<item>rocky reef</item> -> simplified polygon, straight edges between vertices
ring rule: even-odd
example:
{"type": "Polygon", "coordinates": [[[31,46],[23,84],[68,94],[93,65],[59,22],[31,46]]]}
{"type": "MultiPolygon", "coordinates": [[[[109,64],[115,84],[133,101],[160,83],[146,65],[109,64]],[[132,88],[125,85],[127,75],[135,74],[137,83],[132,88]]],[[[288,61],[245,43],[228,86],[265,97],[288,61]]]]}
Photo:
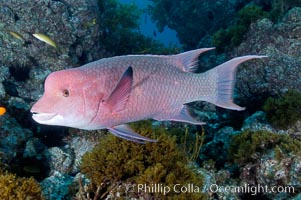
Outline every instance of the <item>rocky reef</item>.
{"type": "Polygon", "coordinates": [[[241,45],[232,52],[231,56],[250,54],[268,55],[268,58],[261,62],[256,63],[255,67],[243,67],[239,69],[237,85],[239,97],[246,99],[250,98],[257,101],[268,96],[273,96],[283,94],[289,89],[293,89],[301,92],[300,89],[301,81],[298,75],[300,72],[300,31],[300,16],[301,8],[292,8],[278,23],[274,23],[270,20],[265,18],[258,21],[250,26],[250,29],[241,45]]]}
{"type": "Polygon", "coordinates": [[[178,38],[183,45],[185,49],[189,49],[196,48],[198,44],[203,38],[209,36],[206,34],[211,34],[218,30],[222,25],[222,27],[230,24],[235,16],[235,12],[242,6],[247,2],[240,0],[235,0],[229,1],[225,0],[215,1],[200,1],[194,0],[188,3],[184,0],[180,0],[176,2],[171,0],[152,0],[153,4],[150,5],[151,9],[150,10],[153,19],[156,23],[159,29],[159,30],[163,31],[165,26],[167,26],[172,29],[176,30],[178,38]],[[201,20],[195,20],[197,19],[203,19],[201,20]]]}
{"type": "MultiPolygon", "coordinates": [[[[99,1],[75,0],[7,1],[1,0],[0,5],[0,52],[2,56],[0,60],[0,105],[6,108],[7,112],[0,116],[0,185],[2,198],[24,199],[26,195],[32,199],[112,199],[116,198],[155,199],[187,198],[194,199],[250,199],[255,196],[264,199],[300,199],[301,143],[300,94],[301,90],[300,67],[301,8],[295,6],[299,1],[276,0],[277,5],[264,0],[256,1],[230,1],[193,1],[189,3],[182,1],[178,4],[159,1],[154,1],[153,13],[161,29],[166,23],[177,31],[185,49],[205,44],[212,45],[212,35],[221,28],[228,31],[229,26],[243,25],[248,28],[232,29],[231,35],[237,37],[228,52],[219,51],[209,54],[207,59],[201,58],[200,66],[206,69],[233,57],[250,54],[265,55],[268,57],[246,63],[238,69],[235,97],[237,103],[247,108],[244,112],[228,111],[206,103],[196,103],[192,105],[196,118],[207,123],[204,127],[170,122],[160,122],[148,121],[132,124],[135,130],[145,136],[159,138],[161,142],[142,145],[128,142],[107,134],[105,130],[93,131],[86,131],[69,128],[45,126],[34,123],[29,112],[31,106],[43,92],[43,83],[47,75],[53,71],[74,67],[105,57],[122,54],[145,53],[175,53],[180,47],[165,47],[161,44],[143,36],[136,30],[139,13],[133,5],[128,6],[122,5],[116,0],[99,1]],[[171,188],[175,182],[184,185],[193,184],[199,187],[198,193],[183,193],[179,195],[172,192],[164,196],[151,192],[127,192],[128,187],[135,188],[139,183],[152,184],[158,183],[171,188]],[[212,190],[212,184],[225,188],[234,186],[253,187],[259,185],[282,187],[283,191],[254,193],[248,192],[232,192],[228,193],[223,190],[212,190]],[[42,34],[53,41],[56,45],[49,45],[32,34],[42,34]],[[235,16],[238,11],[244,18],[244,22],[237,20],[235,16]],[[285,186],[294,187],[294,191],[283,190],[285,186]],[[209,19],[204,24],[199,19],[209,19]],[[245,10],[253,11],[249,16],[245,10]],[[196,30],[203,29],[197,35],[196,30]],[[178,13],[185,13],[181,18],[178,13]],[[257,12],[262,13],[254,18],[257,12]],[[218,9],[224,11],[217,14],[218,9]],[[237,35],[241,29],[243,34],[237,35]]],[[[216,41],[226,46],[222,40],[222,31],[216,41]]]]}
{"type": "Polygon", "coordinates": [[[101,33],[99,32],[98,23],[93,23],[97,19],[99,14],[97,11],[96,1],[86,2],[88,1],[50,1],[13,1],[2,1],[0,13],[1,45],[0,50],[2,57],[0,62],[3,67],[9,70],[9,74],[1,74],[3,80],[1,85],[10,96],[17,96],[26,99],[36,99],[42,92],[44,78],[52,71],[58,70],[88,62],[98,59],[104,56],[104,51],[99,44],[98,39],[101,33]],[[57,49],[37,39],[32,35],[37,33],[41,33],[46,35],[56,43],[57,49]]]}

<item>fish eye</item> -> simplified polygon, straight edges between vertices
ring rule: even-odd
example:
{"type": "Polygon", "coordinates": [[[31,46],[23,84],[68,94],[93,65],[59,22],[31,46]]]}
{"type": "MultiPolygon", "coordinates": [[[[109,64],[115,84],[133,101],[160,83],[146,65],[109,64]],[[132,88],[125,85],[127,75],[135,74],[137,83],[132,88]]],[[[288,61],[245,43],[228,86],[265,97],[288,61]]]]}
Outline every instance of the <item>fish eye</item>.
{"type": "Polygon", "coordinates": [[[68,97],[70,93],[68,89],[64,89],[62,92],[62,93],[64,97],[68,97]]]}

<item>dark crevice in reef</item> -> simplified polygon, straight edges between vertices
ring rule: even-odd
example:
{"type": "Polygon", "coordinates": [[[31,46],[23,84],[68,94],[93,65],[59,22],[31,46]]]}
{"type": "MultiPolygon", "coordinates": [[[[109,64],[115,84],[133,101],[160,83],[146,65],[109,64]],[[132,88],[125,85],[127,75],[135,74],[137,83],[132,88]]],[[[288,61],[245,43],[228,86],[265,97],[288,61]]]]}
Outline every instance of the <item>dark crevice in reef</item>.
{"type": "Polygon", "coordinates": [[[64,146],[65,144],[63,140],[63,139],[67,134],[68,136],[68,128],[57,126],[51,126],[43,125],[39,125],[37,130],[36,132],[36,136],[41,139],[42,143],[46,145],[48,148],[56,146],[64,146]]]}
{"type": "Polygon", "coordinates": [[[8,81],[3,81],[2,84],[3,82],[4,89],[7,95],[15,97],[18,97],[19,95],[18,93],[16,84],[12,83],[14,82],[8,81]]]}
{"type": "Polygon", "coordinates": [[[35,158],[15,158],[15,159],[11,161],[10,165],[11,167],[10,171],[13,173],[15,173],[20,176],[25,177],[34,177],[37,181],[42,180],[47,177],[48,174],[50,169],[44,159],[39,160],[35,158]]]}
{"type": "Polygon", "coordinates": [[[9,66],[9,71],[12,77],[14,77],[15,80],[19,82],[23,82],[29,79],[29,77],[30,67],[28,66],[22,66],[24,67],[16,66],[11,66],[10,68],[9,66]]]}

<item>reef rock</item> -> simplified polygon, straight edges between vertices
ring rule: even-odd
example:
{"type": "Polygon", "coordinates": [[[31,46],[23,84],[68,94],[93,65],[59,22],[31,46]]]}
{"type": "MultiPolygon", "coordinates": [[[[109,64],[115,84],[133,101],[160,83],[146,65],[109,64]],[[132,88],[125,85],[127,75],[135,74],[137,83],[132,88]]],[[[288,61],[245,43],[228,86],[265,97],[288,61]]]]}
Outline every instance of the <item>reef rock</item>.
{"type": "Polygon", "coordinates": [[[83,136],[81,137],[77,136],[64,139],[65,143],[67,144],[62,147],[57,147],[59,146],[51,147],[49,148],[44,151],[43,154],[47,161],[49,165],[50,169],[50,174],[51,174],[56,171],[65,174],[75,174],[77,173],[81,170],[79,169],[82,156],[87,152],[92,150],[97,143],[98,143],[98,138],[101,136],[95,136],[95,138],[93,134],[86,134],[89,136],[83,136]]]}
{"type": "Polygon", "coordinates": [[[295,125],[290,126],[288,130],[287,129],[288,133],[289,134],[291,135],[291,137],[296,138],[300,140],[301,140],[301,120],[300,120],[298,121],[294,124],[295,125]]]}
{"type": "Polygon", "coordinates": [[[89,140],[88,138],[82,137],[75,137],[71,139],[70,146],[73,151],[75,156],[73,164],[72,171],[74,173],[78,173],[80,170],[80,165],[82,156],[87,152],[92,150],[94,147],[98,142],[96,141],[89,140]]]}
{"type": "Polygon", "coordinates": [[[255,163],[250,163],[244,166],[242,172],[240,176],[241,180],[241,185],[245,184],[254,185],[258,184],[264,187],[266,186],[270,189],[275,186],[283,192],[276,193],[278,192],[264,193],[271,199],[287,199],[292,196],[296,194],[298,190],[300,190],[300,184],[301,176],[300,178],[301,165],[300,156],[290,155],[286,157],[279,160],[275,156],[275,152],[271,151],[264,155],[255,163]]]}
{"type": "Polygon", "coordinates": [[[101,48],[98,40],[100,32],[97,19],[99,14],[98,10],[97,1],[75,0],[58,1],[54,0],[38,1],[17,0],[5,1],[2,0],[0,11],[0,30],[1,42],[0,49],[1,59],[0,64],[9,66],[9,70],[10,76],[5,77],[6,81],[15,84],[19,95],[23,98],[37,99],[36,93],[31,93],[31,91],[38,91],[42,93],[43,80],[32,80],[30,76],[31,71],[35,69],[40,69],[54,71],[81,64],[101,58],[103,50],[101,48]],[[39,40],[32,35],[36,33],[45,34],[57,44],[57,49],[39,40]]]}
{"type": "Polygon", "coordinates": [[[256,61],[244,67],[239,68],[237,86],[239,98],[249,102],[263,98],[267,96],[279,94],[286,92],[289,89],[293,89],[301,91],[301,81],[300,77],[301,73],[301,47],[300,43],[301,35],[301,8],[293,8],[284,16],[280,22],[274,23],[268,19],[262,19],[253,24],[252,24],[244,42],[242,42],[240,46],[233,51],[231,57],[250,54],[265,55],[269,57],[260,61],[256,61]]]}
{"type": "Polygon", "coordinates": [[[235,131],[232,127],[224,127],[217,131],[212,141],[208,142],[203,146],[201,150],[200,157],[202,160],[206,160],[214,158],[214,159],[218,165],[222,164],[226,161],[227,157],[227,152],[230,144],[231,138],[234,135],[239,133],[239,131],[235,131]]]}
{"type": "Polygon", "coordinates": [[[25,148],[23,154],[23,158],[35,158],[39,160],[41,160],[43,158],[43,154],[42,153],[46,147],[38,138],[34,138],[34,137],[32,138],[26,142],[25,148]]]}
{"type": "Polygon", "coordinates": [[[58,172],[67,174],[71,172],[72,167],[74,160],[74,153],[69,149],[64,149],[57,147],[52,147],[48,149],[47,149],[45,153],[48,162],[50,167],[51,171],[58,171],[58,172]]]}
{"type": "Polygon", "coordinates": [[[26,141],[27,140],[33,136],[33,134],[31,130],[24,128],[22,128],[18,122],[8,114],[4,114],[6,115],[0,117],[0,158],[2,162],[6,163],[10,163],[13,159],[17,157],[17,153],[19,152],[23,152],[24,148],[23,145],[26,141]]]}
{"type": "Polygon", "coordinates": [[[50,177],[48,177],[45,179],[40,183],[42,188],[43,195],[49,199],[64,199],[68,197],[70,198],[69,193],[69,187],[73,181],[74,177],[67,175],[62,174],[59,172],[55,171],[50,177]]]}
{"type": "MultiPolygon", "coordinates": [[[[241,131],[250,130],[254,131],[265,130],[271,132],[282,134],[287,133],[285,130],[276,129],[270,125],[266,118],[266,113],[262,111],[258,111],[256,112],[244,120],[241,130],[241,131]]],[[[293,130],[294,129],[290,130],[293,131],[293,130]]]]}

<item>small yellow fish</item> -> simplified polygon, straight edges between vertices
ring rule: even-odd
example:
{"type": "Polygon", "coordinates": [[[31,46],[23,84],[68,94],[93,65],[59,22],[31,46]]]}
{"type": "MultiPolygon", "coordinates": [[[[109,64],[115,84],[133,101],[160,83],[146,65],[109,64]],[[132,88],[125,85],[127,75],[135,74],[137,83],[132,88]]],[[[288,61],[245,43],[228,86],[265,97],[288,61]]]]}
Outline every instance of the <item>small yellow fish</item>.
{"type": "Polygon", "coordinates": [[[5,114],[6,112],[6,108],[4,107],[0,107],[0,116],[5,114]]]}
{"type": "Polygon", "coordinates": [[[86,30],[87,29],[95,25],[96,25],[97,21],[97,19],[95,18],[90,21],[84,23],[83,26],[86,30]]]}
{"type": "Polygon", "coordinates": [[[96,19],[95,17],[92,21],[92,24],[95,25],[96,23],[96,19]]]}
{"type": "Polygon", "coordinates": [[[19,33],[13,31],[9,31],[9,34],[16,38],[20,40],[23,40],[24,39],[23,36],[19,33]]]}
{"type": "Polygon", "coordinates": [[[35,38],[39,39],[39,40],[44,42],[51,46],[52,46],[57,49],[57,44],[50,38],[46,35],[41,33],[34,33],[36,34],[32,34],[35,38]]]}

